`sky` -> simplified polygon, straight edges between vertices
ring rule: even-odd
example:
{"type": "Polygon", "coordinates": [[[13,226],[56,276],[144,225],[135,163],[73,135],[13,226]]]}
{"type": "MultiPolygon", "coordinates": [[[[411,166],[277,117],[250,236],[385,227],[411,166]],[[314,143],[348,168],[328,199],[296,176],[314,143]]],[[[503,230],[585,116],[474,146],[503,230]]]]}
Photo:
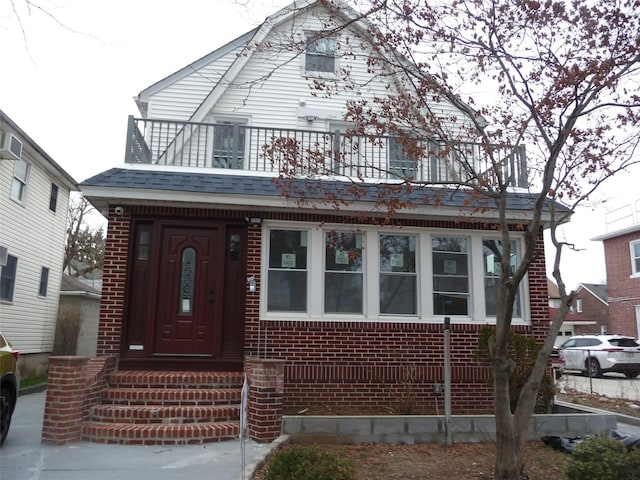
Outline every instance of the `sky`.
{"type": "MultiPolygon", "coordinates": [[[[0,108],[78,182],[124,162],[126,128],[128,115],[140,116],[133,99],[139,92],[260,24],[264,18],[289,2],[285,0],[183,0],[176,2],[165,0],[34,0],[43,9],[27,8],[26,0],[0,0],[0,108]]],[[[580,283],[604,283],[606,279],[602,242],[590,241],[594,236],[607,232],[606,211],[631,204],[640,198],[640,168],[632,172],[620,175],[604,184],[600,192],[592,197],[590,204],[578,210],[570,224],[560,229],[560,234],[580,251],[563,253],[562,271],[567,287],[574,288],[580,283]]]]}

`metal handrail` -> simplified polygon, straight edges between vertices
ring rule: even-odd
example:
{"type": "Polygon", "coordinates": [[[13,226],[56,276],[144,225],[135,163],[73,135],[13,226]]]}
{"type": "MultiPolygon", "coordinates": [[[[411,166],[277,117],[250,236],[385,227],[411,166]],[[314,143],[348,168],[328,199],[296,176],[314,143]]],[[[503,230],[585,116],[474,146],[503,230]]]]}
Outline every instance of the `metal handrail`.
{"type": "Polygon", "coordinates": [[[233,123],[208,123],[134,118],[129,116],[125,162],[132,164],[165,165],[246,170],[278,174],[337,175],[371,179],[410,179],[428,182],[465,182],[481,171],[486,176],[495,176],[498,172],[511,187],[527,187],[525,146],[511,148],[491,146],[470,142],[458,142],[452,145],[437,139],[417,139],[410,149],[392,137],[369,137],[342,131],[331,132],[290,128],[259,127],[233,123]],[[494,168],[489,158],[488,151],[493,154],[494,168]],[[412,154],[403,153],[407,148],[412,154]]]}

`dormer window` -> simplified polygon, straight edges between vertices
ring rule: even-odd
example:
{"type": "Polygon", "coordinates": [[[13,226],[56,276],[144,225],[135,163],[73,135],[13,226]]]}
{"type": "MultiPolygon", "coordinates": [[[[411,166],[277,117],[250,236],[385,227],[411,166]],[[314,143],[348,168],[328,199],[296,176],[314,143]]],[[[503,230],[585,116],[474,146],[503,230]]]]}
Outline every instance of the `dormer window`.
{"type": "Polygon", "coordinates": [[[327,37],[318,37],[318,34],[312,34],[307,37],[308,42],[305,59],[305,72],[312,72],[335,73],[336,69],[336,38],[331,36],[327,37]]]}

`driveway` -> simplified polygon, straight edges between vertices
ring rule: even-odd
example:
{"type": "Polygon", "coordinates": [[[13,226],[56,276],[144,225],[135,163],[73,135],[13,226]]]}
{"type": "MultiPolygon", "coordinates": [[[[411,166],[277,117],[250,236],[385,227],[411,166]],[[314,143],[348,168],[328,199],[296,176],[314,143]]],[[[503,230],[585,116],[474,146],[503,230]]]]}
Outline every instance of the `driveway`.
{"type": "Polygon", "coordinates": [[[628,379],[623,374],[611,373],[605,374],[603,378],[589,378],[579,374],[565,373],[557,382],[558,388],[569,388],[587,393],[592,393],[601,395],[612,398],[620,398],[636,402],[640,402],[640,377],[635,379],[628,379]]]}
{"type": "Polygon", "coordinates": [[[243,449],[239,440],[198,445],[178,446],[111,445],[86,442],[77,442],[61,446],[41,442],[41,437],[44,408],[45,391],[19,397],[9,433],[4,445],[0,450],[0,480],[142,480],[146,479],[161,480],[192,479],[205,480],[231,480],[248,479],[256,464],[262,460],[273,444],[260,444],[247,440],[243,449]]]}

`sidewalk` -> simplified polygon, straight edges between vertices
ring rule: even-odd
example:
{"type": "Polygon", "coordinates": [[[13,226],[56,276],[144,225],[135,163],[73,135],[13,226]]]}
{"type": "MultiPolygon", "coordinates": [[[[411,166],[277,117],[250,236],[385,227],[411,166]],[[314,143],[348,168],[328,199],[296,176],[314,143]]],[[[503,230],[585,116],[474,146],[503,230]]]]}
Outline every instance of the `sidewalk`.
{"type": "Polygon", "coordinates": [[[164,480],[186,478],[196,480],[249,480],[256,466],[272,448],[273,444],[260,444],[246,440],[243,456],[240,440],[189,446],[141,446],[109,445],[86,442],[79,442],[58,446],[40,442],[46,392],[37,392],[19,397],[9,433],[4,445],[0,450],[0,480],[164,480]]]}

